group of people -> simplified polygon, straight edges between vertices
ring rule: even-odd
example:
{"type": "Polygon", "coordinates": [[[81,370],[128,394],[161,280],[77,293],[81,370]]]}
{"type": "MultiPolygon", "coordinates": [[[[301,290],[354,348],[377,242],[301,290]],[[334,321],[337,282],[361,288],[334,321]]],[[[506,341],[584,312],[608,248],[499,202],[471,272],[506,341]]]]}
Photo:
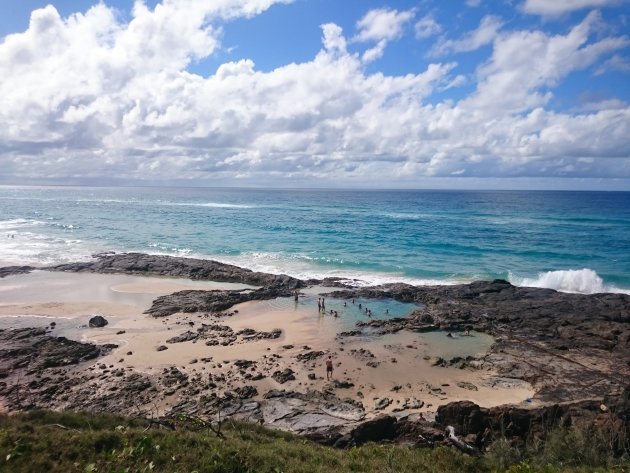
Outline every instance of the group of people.
{"type": "MultiPolygon", "coordinates": [[[[323,298],[318,298],[317,304],[318,306],[318,311],[321,312],[326,313],[325,298],[321,297],[323,298]]],[[[330,311],[330,315],[334,317],[338,317],[338,312],[335,310],[331,309],[330,311]]]]}
{"type": "MultiPolygon", "coordinates": [[[[317,300],[318,312],[327,313],[325,303],[325,298],[319,296],[317,300]]],[[[365,307],[364,313],[369,317],[372,317],[372,310],[367,307],[365,307]]],[[[331,316],[336,317],[340,316],[336,310],[331,309],[329,312],[331,316]]],[[[362,304],[363,303],[359,303],[358,306],[359,309],[363,309],[362,304]]],[[[347,308],[347,302],[344,301],[343,305],[347,308]]],[[[352,304],[355,305],[355,298],[352,299],[352,304]]],[[[386,315],[390,314],[389,313],[389,309],[386,309],[386,315]]]]}

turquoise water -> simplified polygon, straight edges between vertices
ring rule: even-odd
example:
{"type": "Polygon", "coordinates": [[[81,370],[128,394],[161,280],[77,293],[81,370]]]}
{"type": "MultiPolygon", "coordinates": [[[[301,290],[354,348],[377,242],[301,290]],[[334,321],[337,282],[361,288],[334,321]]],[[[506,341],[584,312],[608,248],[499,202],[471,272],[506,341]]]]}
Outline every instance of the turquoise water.
{"type": "Polygon", "coordinates": [[[359,280],[358,284],[404,281],[416,284],[453,283],[478,279],[505,278],[518,285],[538,286],[578,292],[630,291],[630,192],[427,191],[246,190],[242,189],[21,187],[0,187],[0,263],[40,265],[85,259],[99,251],[135,251],[215,259],[262,271],[290,274],[301,278],[335,276],[359,280]]]}
{"type": "MultiPolygon", "coordinates": [[[[293,298],[279,298],[259,302],[262,310],[279,311],[295,310],[305,313],[305,317],[312,322],[319,316],[319,320],[324,320],[336,327],[337,331],[356,329],[356,322],[361,321],[368,322],[375,319],[384,320],[400,317],[405,317],[421,306],[411,303],[404,303],[390,299],[364,299],[356,298],[354,305],[351,299],[344,299],[325,297],[326,311],[318,311],[317,304],[318,294],[310,293],[301,295],[297,304],[293,298]],[[366,307],[371,310],[371,317],[364,312],[366,307]],[[337,317],[332,316],[330,310],[337,311],[337,317]]],[[[328,292],[330,288],[318,288],[323,292],[328,292]]],[[[369,334],[371,329],[365,329],[365,333],[369,334]]]]}

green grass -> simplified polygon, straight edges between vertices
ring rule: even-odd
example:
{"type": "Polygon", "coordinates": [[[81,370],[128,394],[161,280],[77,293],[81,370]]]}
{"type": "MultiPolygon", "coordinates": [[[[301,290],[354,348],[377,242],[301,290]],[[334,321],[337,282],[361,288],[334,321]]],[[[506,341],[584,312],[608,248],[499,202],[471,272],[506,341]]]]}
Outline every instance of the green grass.
{"type": "MultiPolygon", "coordinates": [[[[0,472],[227,472],[309,472],[481,472],[508,471],[515,473],[608,471],[604,469],[586,469],[580,466],[540,465],[526,461],[508,449],[508,456],[501,450],[498,455],[481,458],[467,456],[454,449],[443,447],[432,450],[399,446],[370,444],[357,448],[342,450],[322,446],[293,435],[249,424],[225,422],[222,429],[223,439],[207,428],[190,430],[183,425],[174,431],[152,427],[147,430],[148,421],[111,416],[80,413],[57,413],[45,411],[35,411],[12,416],[0,416],[0,472]],[[513,458],[510,462],[498,463],[497,459],[513,458]]],[[[609,471],[630,472],[630,463],[609,471]]]]}

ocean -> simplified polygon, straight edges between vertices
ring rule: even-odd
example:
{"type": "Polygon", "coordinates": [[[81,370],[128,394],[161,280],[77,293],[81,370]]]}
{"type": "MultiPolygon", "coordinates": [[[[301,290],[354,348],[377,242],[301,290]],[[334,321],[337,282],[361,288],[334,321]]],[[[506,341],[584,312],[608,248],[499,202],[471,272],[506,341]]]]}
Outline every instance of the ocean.
{"type": "Polygon", "coordinates": [[[44,265],[89,259],[92,254],[105,251],[150,253],[212,259],[260,271],[286,274],[305,279],[331,276],[351,279],[360,285],[400,282],[422,285],[462,283],[480,279],[503,278],[516,285],[546,287],[569,292],[630,292],[630,192],[379,190],[278,190],[191,188],[0,187],[0,265],[44,265]]]}

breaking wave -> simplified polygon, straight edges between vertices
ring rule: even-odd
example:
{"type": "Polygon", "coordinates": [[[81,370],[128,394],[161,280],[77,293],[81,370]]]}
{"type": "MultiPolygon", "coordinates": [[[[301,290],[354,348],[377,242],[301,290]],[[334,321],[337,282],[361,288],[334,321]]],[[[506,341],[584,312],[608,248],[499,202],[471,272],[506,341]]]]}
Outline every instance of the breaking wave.
{"type": "Polygon", "coordinates": [[[392,283],[405,283],[413,285],[451,285],[472,282],[475,278],[468,279],[454,278],[445,279],[421,278],[414,278],[401,273],[391,273],[375,270],[352,269],[344,265],[344,261],[339,259],[317,258],[308,255],[300,254],[291,255],[283,253],[263,252],[250,252],[231,256],[221,255],[190,255],[195,257],[207,258],[256,271],[274,274],[286,274],[304,280],[313,279],[338,278],[350,285],[360,287],[392,283]]]}
{"type": "Polygon", "coordinates": [[[630,294],[630,290],[625,289],[621,289],[613,285],[605,284],[603,280],[594,270],[587,268],[576,270],[558,270],[539,273],[537,277],[531,278],[517,276],[510,272],[508,279],[511,284],[518,286],[544,288],[553,289],[562,292],[587,294],[602,293],[621,293],[630,294]]]}

